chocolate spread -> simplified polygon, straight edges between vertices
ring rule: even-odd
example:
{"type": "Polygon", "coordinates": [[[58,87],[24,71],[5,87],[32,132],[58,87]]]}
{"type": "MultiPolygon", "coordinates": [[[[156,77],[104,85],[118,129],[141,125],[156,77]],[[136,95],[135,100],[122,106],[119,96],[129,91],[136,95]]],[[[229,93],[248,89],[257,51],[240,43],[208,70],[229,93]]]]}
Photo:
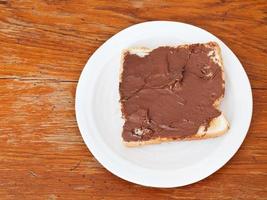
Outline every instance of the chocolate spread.
{"type": "Polygon", "coordinates": [[[143,57],[127,52],[124,58],[123,69],[119,90],[120,92],[123,116],[125,120],[122,136],[125,141],[144,141],[160,137],[169,138],[184,138],[196,134],[200,126],[203,125],[207,128],[211,120],[222,113],[213,106],[214,102],[224,94],[224,81],[222,77],[222,68],[210,58],[210,53],[213,49],[202,44],[173,47],[160,47],[152,51],[147,55],[143,57]]]}

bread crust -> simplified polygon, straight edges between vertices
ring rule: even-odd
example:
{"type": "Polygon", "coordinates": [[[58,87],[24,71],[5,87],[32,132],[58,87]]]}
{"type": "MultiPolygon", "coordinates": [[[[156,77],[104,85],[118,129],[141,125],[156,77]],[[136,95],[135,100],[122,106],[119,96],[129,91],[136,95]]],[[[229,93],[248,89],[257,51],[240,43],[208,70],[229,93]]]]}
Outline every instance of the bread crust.
{"type": "Polygon", "coordinates": [[[202,135],[197,135],[197,134],[183,138],[175,138],[177,139],[169,138],[160,138],[151,139],[147,141],[130,141],[132,142],[123,141],[124,144],[129,147],[135,147],[143,145],[154,144],[159,144],[165,142],[181,141],[185,141],[198,140],[212,138],[218,137],[224,134],[226,132],[224,131],[219,131],[221,132],[217,132],[217,134],[212,136],[208,134],[202,135]]]}

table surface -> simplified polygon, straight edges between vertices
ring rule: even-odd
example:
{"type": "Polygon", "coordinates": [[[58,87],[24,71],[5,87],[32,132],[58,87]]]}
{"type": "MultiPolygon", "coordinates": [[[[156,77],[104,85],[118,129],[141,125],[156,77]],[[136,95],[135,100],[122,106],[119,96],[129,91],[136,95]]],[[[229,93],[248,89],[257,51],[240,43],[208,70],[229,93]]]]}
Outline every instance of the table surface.
{"type": "Polygon", "coordinates": [[[63,199],[205,199],[267,199],[267,42],[267,4],[266,0],[250,1],[230,1],[226,0],[216,1],[207,0],[203,1],[171,1],[167,2],[157,0],[137,1],[79,0],[75,1],[65,0],[0,0],[0,199],[46,199],[50,200],[63,199]],[[222,39],[233,51],[241,61],[249,77],[252,86],[254,102],[254,111],[251,126],[245,141],[235,156],[221,169],[209,177],[197,183],[185,187],[170,189],[159,189],[144,187],[127,182],[115,176],[102,167],[91,154],[82,140],[76,123],[74,106],[75,92],[79,76],[87,60],[100,45],[117,32],[129,26],[137,23],[152,20],[173,20],[192,24],[205,29],[222,39]]]}

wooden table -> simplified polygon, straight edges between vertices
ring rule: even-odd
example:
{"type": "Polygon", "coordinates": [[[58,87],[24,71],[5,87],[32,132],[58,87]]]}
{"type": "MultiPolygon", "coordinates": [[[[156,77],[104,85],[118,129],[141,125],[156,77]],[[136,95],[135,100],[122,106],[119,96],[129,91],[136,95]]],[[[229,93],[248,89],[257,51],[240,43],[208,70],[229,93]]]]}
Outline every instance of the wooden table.
{"type": "Polygon", "coordinates": [[[250,1],[230,1],[226,0],[216,1],[207,0],[200,3],[196,1],[173,1],[167,2],[155,0],[140,1],[76,0],[0,0],[0,199],[46,199],[50,200],[63,199],[178,199],[267,199],[267,4],[266,0],[250,1]],[[174,189],[157,189],[144,187],[127,182],[115,176],[102,167],[89,152],[80,135],[76,122],[74,104],[76,86],[80,74],[88,58],[100,45],[117,32],[131,25],[149,20],[171,20],[189,23],[203,28],[218,36],[235,52],[246,70],[252,85],[254,101],[254,114],[249,132],[242,146],[236,155],[221,169],[206,179],[191,185],[174,189]]]}

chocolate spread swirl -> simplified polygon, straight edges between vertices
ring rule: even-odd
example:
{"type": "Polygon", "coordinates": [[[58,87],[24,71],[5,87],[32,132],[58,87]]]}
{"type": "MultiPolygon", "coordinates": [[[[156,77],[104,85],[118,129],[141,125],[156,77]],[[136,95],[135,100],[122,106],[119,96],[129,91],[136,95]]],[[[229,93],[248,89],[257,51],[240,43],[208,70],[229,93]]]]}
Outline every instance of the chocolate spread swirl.
{"type": "Polygon", "coordinates": [[[222,77],[222,68],[210,58],[210,53],[214,50],[209,46],[202,44],[191,45],[174,47],[160,47],[152,51],[147,55],[143,57],[134,54],[126,53],[123,64],[123,71],[121,75],[121,80],[119,88],[121,98],[122,110],[123,116],[125,120],[122,136],[125,141],[144,141],[160,137],[169,138],[184,138],[196,134],[200,126],[204,125],[207,129],[211,120],[222,113],[213,106],[215,101],[224,95],[224,81],[222,77]]]}

